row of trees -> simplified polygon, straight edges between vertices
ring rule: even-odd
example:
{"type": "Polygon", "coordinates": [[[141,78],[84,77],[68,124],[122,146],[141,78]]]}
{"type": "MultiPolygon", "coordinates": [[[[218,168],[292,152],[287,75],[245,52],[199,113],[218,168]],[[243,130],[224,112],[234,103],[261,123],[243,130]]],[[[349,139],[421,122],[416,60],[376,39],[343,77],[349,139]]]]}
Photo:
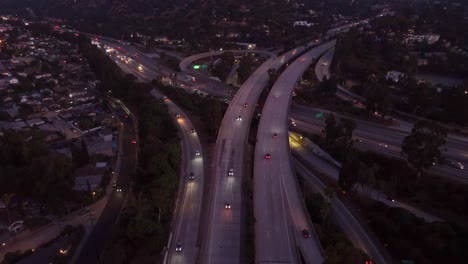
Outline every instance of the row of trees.
{"type": "Polygon", "coordinates": [[[370,259],[363,251],[353,246],[353,245],[346,237],[337,225],[332,221],[331,212],[332,214],[330,201],[333,197],[333,189],[327,189],[325,198],[320,195],[315,193],[307,195],[305,200],[307,209],[319,238],[322,246],[324,248],[326,257],[324,263],[329,264],[341,264],[345,263],[350,264],[361,264],[370,259]]]}
{"type": "Polygon", "coordinates": [[[153,84],[157,86],[161,90],[169,97],[176,101],[179,106],[192,113],[198,116],[203,117],[201,120],[208,135],[210,141],[215,141],[219,129],[225,112],[227,110],[227,106],[214,97],[203,97],[196,93],[190,94],[183,89],[166,86],[154,81],[153,84]]]}
{"type": "Polygon", "coordinates": [[[167,239],[178,186],[181,152],[176,127],[167,107],[162,100],[156,99],[149,93],[153,87],[149,84],[137,83],[134,75],[124,75],[115,63],[111,60],[100,50],[85,39],[74,40],[78,42],[82,52],[101,81],[100,90],[104,93],[120,98],[132,109],[138,120],[138,127],[140,152],[137,170],[132,182],[132,192],[128,212],[123,217],[121,230],[116,230],[115,236],[109,244],[109,251],[116,251],[125,252],[125,257],[121,259],[136,260],[155,255],[162,250],[167,239]]]}
{"type": "MultiPolygon", "coordinates": [[[[353,147],[354,141],[353,136],[353,132],[356,127],[355,121],[345,118],[341,118],[338,122],[333,114],[329,114],[325,121],[325,127],[322,131],[325,137],[325,141],[321,145],[331,153],[342,165],[340,172],[340,186],[346,190],[351,190],[360,179],[366,183],[370,174],[374,174],[378,168],[371,164],[365,164],[359,159],[359,154],[353,147]]],[[[433,166],[434,162],[439,162],[443,160],[442,153],[446,140],[447,132],[435,122],[421,121],[416,123],[411,132],[404,140],[402,144],[402,153],[406,156],[408,164],[414,168],[416,172],[416,178],[420,178],[424,168],[427,169],[433,166]]]]}
{"type": "Polygon", "coordinates": [[[396,207],[388,207],[381,203],[365,205],[362,211],[366,216],[370,225],[381,241],[385,241],[386,246],[392,255],[399,261],[406,260],[410,260],[416,263],[464,263],[468,257],[468,253],[466,249],[468,246],[468,230],[464,227],[451,223],[443,222],[438,222],[428,223],[412,214],[404,209],[396,207]]]}

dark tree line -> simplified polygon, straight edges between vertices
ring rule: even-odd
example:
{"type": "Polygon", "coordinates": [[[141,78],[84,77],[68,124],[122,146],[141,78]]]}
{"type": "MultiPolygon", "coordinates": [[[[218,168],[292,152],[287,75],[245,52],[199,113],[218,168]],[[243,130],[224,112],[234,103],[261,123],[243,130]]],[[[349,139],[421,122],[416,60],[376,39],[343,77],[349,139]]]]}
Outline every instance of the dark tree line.
{"type": "Polygon", "coordinates": [[[0,194],[11,193],[20,195],[22,197],[29,197],[46,203],[54,209],[58,209],[62,204],[63,200],[71,198],[71,192],[74,184],[73,171],[73,163],[67,156],[49,151],[44,135],[40,131],[20,132],[11,130],[3,131],[3,136],[0,136],[0,194]]]}

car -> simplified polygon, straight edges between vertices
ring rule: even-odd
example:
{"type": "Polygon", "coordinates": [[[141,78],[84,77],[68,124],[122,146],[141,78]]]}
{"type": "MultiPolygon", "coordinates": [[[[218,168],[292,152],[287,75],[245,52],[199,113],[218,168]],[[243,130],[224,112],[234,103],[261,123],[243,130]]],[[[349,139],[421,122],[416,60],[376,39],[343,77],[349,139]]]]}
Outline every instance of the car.
{"type": "Polygon", "coordinates": [[[195,154],[195,156],[201,156],[201,153],[198,151],[196,151],[195,154]]]}
{"type": "Polygon", "coordinates": [[[181,242],[177,242],[176,246],[175,247],[175,251],[177,252],[181,252],[182,251],[182,247],[181,242]]]}
{"type": "Polygon", "coordinates": [[[268,152],[265,156],[265,159],[271,159],[271,156],[268,152]]]}
{"type": "Polygon", "coordinates": [[[392,202],[395,202],[395,200],[392,196],[388,195],[384,196],[386,197],[386,199],[392,202]]]}
{"type": "Polygon", "coordinates": [[[354,141],[360,143],[363,141],[361,139],[357,138],[353,139],[356,140],[354,141]]]}
{"type": "Polygon", "coordinates": [[[136,144],[137,143],[136,140],[132,140],[131,142],[132,144],[136,144]]]}
{"type": "Polygon", "coordinates": [[[224,209],[231,209],[231,204],[228,202],[226,202],[224,207],[226,208],[224,209]]]}
{"type": "Polygon", "coordinates": [[[180,119],[181,118],[180,114],[177,114],[175,115],[176,119],[180,119]]]}
{"type": "Polygon", "coordinates": [[[117,185],[117,181],[114,181],[112,185],[113,188],[114,186],[114,189],[117,185]]]}
{"type": "Polygon", "coordinates": [[[228,172],[228,176],[233,176],[234,174],[234,169],[232,168],[230,168],[228,172]]]}
{"type": "Polygon", "coordinates": [[[249,104],[245,103],[244,102],[243,107],[247,107],[248,105],[249,104]]]}
{"type": "Polygon", "coordinates": [[[379,143],[379,147],[380,146],[387,148],[388,148],[388,145],[384,143],[379,143]]]}
{"type": "Polygon", "coordinates": [[[278,138],[278,134],[276,133],[274,133],[273,136],[273,138],[278,138]]]}
{"type": "Polygon", "coordinates": [[[122,188],[120,187],[119,186],[116,190],[116,192],[122,192],[122,188]]]}
{"type": "Polygon", "coordinates": [[[461,170],[464,170],[464,165],[462,163],[454,161],[452,161],[451,160],[450,165],[461,170]]]}
{"type": "Polygon", "coordinates": [[[81,216],[86,214],[91,211],[90,210],[89,208],[85,208],[79,211],[79,213],[80,217],[81,216]]]}
{"type": "Polygon", "coordinates": [[[163,96],[163,99],[168,99],[168,97],[167,96],[163,96]]]}
{"type": "Polygon", "coordinates": [[[195,134],[196,132],[196,130],[192,128],[191,131],[192,134],[195,134]]]}
{"type": "Polygon", "coordinates": [[[242,121],[242,117],[240,116],[238,116],[236,120],[238,121],[242,121]]]}
{"type": "Polygon", "coordinates": [[[295,128],[297,126],[296,122],[294,121],[295,120],[291,121],[291,123],[295,128]]]}
{"type": "Polygon", "coordinates": [[[311,236],[310,232],[306,229],[303,229],[302,232],[303,237],[306,238],[310,238],[311,236]]]}
{"type": "Polygon", "coordinates": [[[190,180],[194,180],[194,173],[192,173],[194,172],[190,173],[188,179],[190,180]]]}
{"type": "Polygon", "coordinates": [[[325,129],[321,129],[320,132],[321,135],[325,135],[326,133],[325,129]]]}

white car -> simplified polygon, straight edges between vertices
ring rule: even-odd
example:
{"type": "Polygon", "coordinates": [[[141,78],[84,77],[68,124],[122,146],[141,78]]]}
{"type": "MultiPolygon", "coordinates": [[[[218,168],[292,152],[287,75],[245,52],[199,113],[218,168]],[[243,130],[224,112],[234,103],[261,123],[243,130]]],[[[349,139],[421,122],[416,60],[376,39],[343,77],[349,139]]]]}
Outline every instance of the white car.
{"type": "Polygon", "coordinates": [[[228,176],[233,176],[234,174],[234,172],[233,168],[230,168],[228,172],[228,176]]]}
{"type": "Polygon", "coordinates": [[[236,120],[238,121],[242,121],[242,117],[240,116],[238,116],[236,120]]]}
{"type": "Polygon", "coordinates": [[[380,146],[387,148],[388,148],[388,145],[384,143],[379,143],[379,147],[380,146]]]}
{"type": "Polygon", "coordinates": [[[450,164],[451,165],[456,168],[461,169],[459,170],[464,170],[464,166],[463,164],[459,162],[451,161],[450,164]]]}
{"type": "Polygon", "coordinates": [[[176,244],[175,251],[177,252],[181,252],[182,251],[182,247],[181,242],[179,242],[176,244]]]}
{"type": "Polygon", "coordinates": [[[201,156],[201,153],[198,151],[196,151],[195,154],[195,156],[201,156]]]}

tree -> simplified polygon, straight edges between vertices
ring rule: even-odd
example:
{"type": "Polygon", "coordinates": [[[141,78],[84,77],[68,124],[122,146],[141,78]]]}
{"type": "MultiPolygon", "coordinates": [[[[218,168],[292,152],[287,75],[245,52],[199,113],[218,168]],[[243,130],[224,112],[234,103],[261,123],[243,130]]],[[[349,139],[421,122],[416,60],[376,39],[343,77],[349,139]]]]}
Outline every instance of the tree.
{"type": "Polygon", "coordinates": [[[81,149],[83,161],[86,165],[88,163],[90,159],[89,154],[85,140],[82,139],[81,142],[81,149]]]}
{"type": "Polygon", "coordinates": [[[212,68],[213,73],[222,80],[225,82],[231,71],[234,64],[235,60],[234,54],[231,52],[225,52],[221,54],[220,61],[217,65],[213,65],[212,68]]]}
{"type": "Polygon", "coordinates": [[[341,118],[337,124],[334,114],[330,114],[325,121],[326,126],[325,127],[326,140],[328,145],[332,148],[336,145],[337,142],[341,142],[345,150],[352,146],[352,141],[353,143],[352,136],[353,132],[356,127],[356,125],[354,121],[350,119],[346,118],[341,118]]]}
{"type": "Polygon", "coordinates": [[[447,133],[441,126],[436,123],[422,120],[417,122],[408,136],[402,141],[402,152],[407,155],[407,161],[417,169],[417,177],[419,178],[423,168],[427,168],[431,167],[434,161],[441,159],[441,147],[445,145],[447,133]]]}
{"type": "Polygon", "coordinates": [[[353,131],[354,131],[356,127],[356,123],[352,120],[348,118],[341,118],[340,121],[339,127],[340,135],[344,144],[345,149],[346,149],[352,145],[353,139],[353,131]]]}
{"type": "Polygon", "coordinates": [[[276,69],[270,68],[268,71],[269,79],[268,84],[268,88],[271,88],[277,80],[279,77],[279,73],[276,69]]]}
{"type": "Polygon", "coordinates": [[[324,193],[327,199],[327,202],[329,202],[335,197],[336,193],[335,189],[332,187],[328,187],[328,186],[324,189],[324,193]]]}
{"type": "Polygon", "coordinates": [[[333,148],[334,144],[335,146],[336,141],[339,136],[339,131],[335,117],[335,115],[333,113],[328,115],[325,121],[325,128],[326,140],[328,145],[333,148]]]}
{"type": "Polygon", "coordinates": [[[340,169],[338,182],[341,188],[347,191],[354,189],[356,183],[358,178],[359,163],[358,161],[357,154],[352,148],[348,148],[345,152],[341,168],[340,169]]]}
{"type": "Polygon", "coordinates": [[[437,93],[434,88],[430,87],[427,83],[421,83],[416,86],[414,90],[411,91],[408,97],[408,102],[412,109],[413,114],[418,113],[424,115],[428,111],[436,107],[438,104],[439,95],[437,93]]]}
{"type": "Polygon", "coordinates": [[[329,218],[332,213],[332,210],[330,202],[326,202],[322,203],[322,206],[320,210],[320,214],[322,221],[323,225],[324,225],[328,226],[329,222],[329,218]]]}
{"type": "Polygon", "coordinates": [[[13,193],[4,193],[1,198],[1,200],[4,204],[6,208],[8,224],[9,226],[11,222],[10,216],[9,207],[11,200],[15,194],[13,193]]]}
{"type": "Polygon", "coordinates": [[[329,78],[326,76],[325,76],[322,81],[319,85],[319,90],[322,96],[326,97],[330,97],[334,96],[337,90],[337,82],[336,78],[333,77],[329,78]]]}
{"type": "Polygon", "coordinates": [[[365,197],[369,197],[370,193],[370,188],[376,185],[376,178],[375,176],[379,168],[377,165],[372,166],[368,166],[368,165],[362,162],[359,163],[358,176],[358,181],[365,197]]]}
{"type": "Polygon", "coordinates": [[[382,118],[387,114],[390,105],[388,88],[385,86],[375,81],[371,81],[370,85],[366,89],[364,96],[366,99],[366,109],[368,113],[372,115],[377,112],[377,113],[381,114],[382,118]]]}
{"type": "Polygon", "coordinates": [[[247,55],[242,56],[239,63],[239,68],[237,69],[238,77],[238,84],[241,84],[245,82],[249,77],[252,73],[253,65],[253,59],[251,55],[247,54],[247,55]]]}

